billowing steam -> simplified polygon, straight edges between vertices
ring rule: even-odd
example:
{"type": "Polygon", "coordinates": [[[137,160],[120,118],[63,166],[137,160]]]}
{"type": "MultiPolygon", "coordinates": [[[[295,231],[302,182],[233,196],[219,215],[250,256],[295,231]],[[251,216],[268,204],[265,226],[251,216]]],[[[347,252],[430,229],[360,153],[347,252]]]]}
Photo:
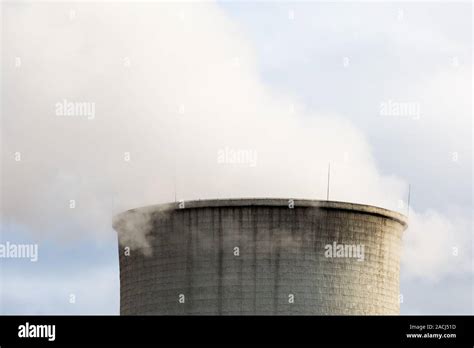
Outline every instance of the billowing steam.
{"type": "MultiPolygon", "coordinates": [[[[327,163],[331,163],[330,199],[376,205],[406,213],[407,184],[400,177],[380,175],[363,134],[341,116],[307,110],[293,97],[276,93],[260,80],[252,47],[235,24],[214,4],[147,4],[147,12],[123,4],[106,4],[82,4],[76,8],[60,4],[24,7],[7,6],[6,27],[20,31],[5,33],[4,50],[9,53],[4,61],[3,174],[2,189],[4,222],[26,227],[38,236],[61,239],[100,237],[112,233],[110,226],[112,216],[126,209],[183,199],[267,197],[326,199],[327,163]]],[[[442,243],[459,244],[456,225],[438,213],[420,213],[411,211],[407,242],[407,256],[415,275],[428,271],[450,272],[457,268],[438,256],[442,243]],[[433,239],[437,250],[431,250],[433,239]]],[[[146,245],[146,235],[129,235],[131,245],[146,245]]],[[[141,226],[148,222],[134,221],[141,226]]]]}

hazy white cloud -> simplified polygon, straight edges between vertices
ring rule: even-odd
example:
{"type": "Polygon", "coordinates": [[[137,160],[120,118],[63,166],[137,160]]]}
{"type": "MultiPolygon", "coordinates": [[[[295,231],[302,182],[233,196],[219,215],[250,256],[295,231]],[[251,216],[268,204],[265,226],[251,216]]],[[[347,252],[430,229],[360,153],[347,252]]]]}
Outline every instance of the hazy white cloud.
{"type": "Polygon", "coordinates": [[[6,61],[7,102],[5,120],[5,214],[35,226],[47,226],[62,216],[87,224],[106,217],[109,224],[112,211],[174,199],[174,186],[179,199],[222,197],[268,196],[324,198],[327,166],[330,161],[333,167],[332,198],[395,208],[406,187],[399,179],[379,175],[364,137],[353,125],[336,115],[321,115],[304,112],[295,100],[273,92],[259,80],[251,47],[238,33],[232,22],[212,4],[186,5],[159,4],[135,14],[129,7],[92,5],[81,7],[73,21],[68,18],[68,6],[45,6],[18,11],[13,7],[7,14],[7,28],[13,31],[17,26],[30,27],[36,37],[34,41],[26,33],[7,41],[6,46],[11,55],[6,61]],[[218,152],[225,148],[236,150],[249,149],[257,154],[259,163],[249,168],[218,163],[218,152]],[[81,115],[59,116],[55,114],[57,104],[65,100],[95,103],[95,118],[90,120],[81,115]],[[16,69],[13,63],[16,55],[22,58],[22,66],[16,69]],[[14,152],[21,152],[22,162],[14,161],[14,152]],[[38,50],[35,42],[44,42],[45,49],[38,50]]]}
{"type": "Polygon", "coordinates": [[[438,281],[444,276],[448,275],[453,276],[472,273],[472,247],[471,242],[472,238],[471,221],[461,217],[454,219],[449,219],[444,215],[434,211],[427,211],[423,213],[418,213],[414,212],[410,217],[410,227],[406,234],[404,239],[403,258],[404,271],[405,278],[422,278],[426,280],[438,281]]]}

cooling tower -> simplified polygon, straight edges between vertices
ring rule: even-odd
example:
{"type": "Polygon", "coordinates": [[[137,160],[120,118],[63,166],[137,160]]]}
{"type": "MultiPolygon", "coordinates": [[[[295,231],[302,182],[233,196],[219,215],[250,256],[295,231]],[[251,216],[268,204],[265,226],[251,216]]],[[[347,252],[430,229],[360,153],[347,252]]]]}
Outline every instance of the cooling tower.
{"type": "Polygon", "coordinates": [[[152,206],[127,211],[115,217],[114,226],[119,238],[120,282],[120,311],[122,315],[155,314],[164,315],[310,315],[399,314],[399,266],[402,234],[407,225],[406,217],[398,213],[372,206],[330,201],[271,199],[233,199],[192,201],[152,206]]]}

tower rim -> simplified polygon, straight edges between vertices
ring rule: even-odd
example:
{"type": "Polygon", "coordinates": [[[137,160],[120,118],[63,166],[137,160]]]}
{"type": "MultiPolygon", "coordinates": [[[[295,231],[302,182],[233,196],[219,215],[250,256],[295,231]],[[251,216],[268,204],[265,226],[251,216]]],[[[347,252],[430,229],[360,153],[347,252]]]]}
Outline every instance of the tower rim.
{"type": "Polygon", "coordinates": [[[127,210],[114,216],[113,221],[113,227],[116,231],[122,221],[127,219],[128,215],[136,213],[147,214],[155,212],[163,212],[179,210],[209,208],[244,207],[285,207],[290,208],[290,203],[295,208],[317,208],[325,210],[345,211],[350,212],[359,213],[382,217],[398,222],[403,226],[403,230],[406,230],[408,226],[408,217],[398,212],[384,208],[372,205],[340,201],[307,199],[279,198],[226,198],[224,199],[212,199],[194,200],[163,203],[144,206],[127,210]]]}

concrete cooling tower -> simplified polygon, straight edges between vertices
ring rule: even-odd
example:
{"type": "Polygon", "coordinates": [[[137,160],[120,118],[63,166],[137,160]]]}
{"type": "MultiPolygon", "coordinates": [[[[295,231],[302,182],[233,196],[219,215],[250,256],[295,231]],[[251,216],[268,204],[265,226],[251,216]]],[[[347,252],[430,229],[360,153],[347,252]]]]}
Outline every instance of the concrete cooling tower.
{"type": "Polygon", "coordinates": [[[127,211],[115,217],[114,226],[119,238],[120,282],[120,311],[122,315],[156,314],[161,315],[309,315],[399,314],[399,269],[402,233],[407,226],[406,217],[398,213],[372,206],[330,201],[271,199],[233,199],[192,201],[152,206],[127,211]]]}

